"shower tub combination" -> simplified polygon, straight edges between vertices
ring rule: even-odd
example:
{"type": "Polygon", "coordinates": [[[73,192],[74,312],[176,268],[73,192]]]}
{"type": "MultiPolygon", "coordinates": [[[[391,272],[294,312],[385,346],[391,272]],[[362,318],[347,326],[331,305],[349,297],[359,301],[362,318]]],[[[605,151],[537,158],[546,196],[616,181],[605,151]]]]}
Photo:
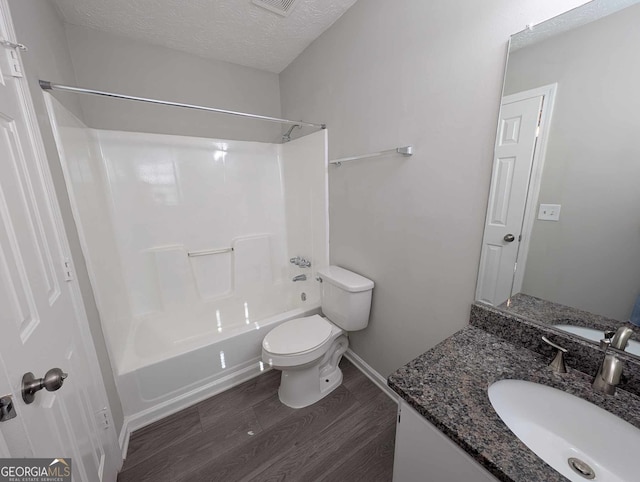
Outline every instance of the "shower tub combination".
{"type": "Polygon", "coordinates": [[[264,337],[271,329],[288,320],[321,312],[318,304],[286,303],[293,292],[286,294],[282,288],[275,296],[268,312],[277,313],[270,316],[257,313],[255,322],[244,318],[244,306],[251,306],[251,302],[229,299],[220,304],[215,303],[195,316],[173,316],[161,315],[140,319],[130,338],[126,353],[129,363],[118,375],[117,384],[123,403],[131,413],[129,423],[130,430],[143,426],[164,416],[222,391],[238,383],[253,377],[270,368],[261,362],[261,344],[264,337]],[[237,305],[230,312],[229,321],[224,328],[219,328],[219,315],[221,305],[237,305]]]}
{"type": "Polygon", "coordinates": [[[327,134],[326,129],[284,144],[280,144],[89,129],[50,95],[45,93],[75,219],[125,415],[126,433],[269,369],[261,361],[261,341],[269,330],[287,320],[319,312],[320,287],[315,280],[315,271],[328,265],[327,190],[327,134]],[[311,261],[311,267],[301,268],[288,261],[299,255],[311,261]],[[292,282],[293,278],[305,273],[306,281],[292,282]]]}

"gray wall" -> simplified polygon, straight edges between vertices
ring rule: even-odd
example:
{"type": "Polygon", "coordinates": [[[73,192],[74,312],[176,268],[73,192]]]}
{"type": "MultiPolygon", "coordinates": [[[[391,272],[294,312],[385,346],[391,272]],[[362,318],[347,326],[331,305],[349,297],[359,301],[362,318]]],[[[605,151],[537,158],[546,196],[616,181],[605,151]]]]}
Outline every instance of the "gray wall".
{"type": "Polygon", "coordinates": [[[315,119],[329,124],[330,159],[409,144],[415,145],[416,155],[405,160],[394,157],[356,162],[330,168],[331,262],[369,276],[376,284],[369,328],[351,335],[351,348],[376,370],[386,375],[467,324],[475,289],[508,37],[532,22],[536,23],[584,2],[578,1],[532,0],[442,1],[406,0],[402,2],[370,0],[357,2],[339,21],[313,43],[280,75],[283,116],[315,119]]]}
{"type": "MultiPolygon", "coordinates": [[[[225,62],[216,61],[82,27],[66,24],[69,47],[79,85],[90,88],[203,105],[276,117],[280,117],[279,75],[225,62]]],[[[94,128],[271,142],[280,140],[281,128],[279,124],[244,119],[218,114],[109,99],[84,96],[80,98],[86,124],[94,128]]]]}
{"type": "MultiPolygon", "coordinates": [[[[38,78],[51,79],[72,84],[76,82],[68,50],[64,27],[52,3],[39,0],[8,0],[18,40],[28,46],[29,51],[23,54],[24,66],[44,143],[55,188],[71,250],[78,281],[82,294],[91,332],[98,357],[114,421],[115,429],[119,431],[123,423],[123,413],[119,397],[117,392],[100,322],[76,228],[72,215],[63,175],[42,92],[38,84],[38,78]]],[[[78,99],[72,95],[56,95],[76,116],[83,117],[78,99]]]]}
{"type": "Polygon", "coordinates": [[[505,92],[513,93],[556,82],[558,89],[542,181],[539,203],[562,204],[560,222],[535,221],[522,290],[528,294],[621,320],[628,320],[636,297],[640,294],[640,190],[637,183],[640,178],[640,115],[638,86],[640,82],[640,4],[583,27],[515,52],[510,57],[505,92]]]}

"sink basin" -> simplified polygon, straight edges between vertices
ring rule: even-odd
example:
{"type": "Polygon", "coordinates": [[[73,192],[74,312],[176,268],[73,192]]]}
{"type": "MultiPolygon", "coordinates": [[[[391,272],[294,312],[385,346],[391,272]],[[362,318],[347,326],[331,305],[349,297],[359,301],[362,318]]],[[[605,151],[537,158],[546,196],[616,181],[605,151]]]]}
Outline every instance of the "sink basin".
{"type": "Polygon", "coordinates": [[[488,390],[489,398],[496,412],[514,434],[537,455],[562,475],[572,481],[595,480],[599,482],[627,482],[639,479],[637,458],[640,454],[640,430],[616,416],[582,399],[562,391],[547,386],[520,380],[502,380],[492,384],[488,390]],[[593,477],[583,475],[579,472],[586,474],[593,472],[593,477]]]}
{"type": "MultiPolygon", "coordinates": [[[[593,341],[598,342],[604,337],[603,331],[589,328],[564,324],[553,325],[562,330],[582,337],[593,341]]],[[[640,343],[634,340],[629,340],[628,344],[624,351],[634,355],[640,356],[640,343]]]]}

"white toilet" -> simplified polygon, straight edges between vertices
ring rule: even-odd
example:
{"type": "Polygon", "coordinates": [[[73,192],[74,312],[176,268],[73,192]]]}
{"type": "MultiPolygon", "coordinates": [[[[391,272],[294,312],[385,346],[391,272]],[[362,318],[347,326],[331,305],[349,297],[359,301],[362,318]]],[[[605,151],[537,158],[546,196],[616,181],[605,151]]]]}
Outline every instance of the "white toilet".
{"type": "Polygon", "coordinates": [[[331,266],[318,272],[321,282],[321,305],[324,316],[316,315],[294,319],[283,323],[269,332],[265,337],[262,344],[262,361],[283,372],[278,393],[282,403],[293,408],[302,408],[319,401],[342,383],[343,376],[338,364],[348,347],[347,331],[363,330],[368,324],[373,286],[373,281],[337,266],[331,266]]]}

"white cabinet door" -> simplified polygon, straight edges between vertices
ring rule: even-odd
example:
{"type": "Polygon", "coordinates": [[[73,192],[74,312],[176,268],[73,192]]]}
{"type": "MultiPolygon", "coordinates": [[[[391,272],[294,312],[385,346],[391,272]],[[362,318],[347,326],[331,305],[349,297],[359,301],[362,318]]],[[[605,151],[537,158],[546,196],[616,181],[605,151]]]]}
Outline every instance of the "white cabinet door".
{"type": "MultiPolygon", "coordinates": [[[[19,61],[11,49],[0,45],[0,371],[0,396],[11,395],[18,416],[0,423],[0,455],[4,457],[73,458],[73,480],[100,481],[115,481],[121,460],[114,430],[111,423],[102,378],[98,370],[96,355],[88,334],[88,329],[70,265],[66,265],[68,250],[53,189],[25,79],[13,77],[10,62],[19,61]],[[40,390],[29,405],[21,397],[21,382],[25,372],[32,372],[38,379],[55,366],[69,374],[59,391],[40,390]]],[[[0,0],[0,38],[14,39],[6,0],[0,0]]]]}
{"type": "Polygon", "coordinates": [[[405,402],[401,400],[398,409],[398,422],[396,434],[393,476],[393,482],[498,482],[496,478],[476,462],[465,452],[437,429],[405,402]]]}

